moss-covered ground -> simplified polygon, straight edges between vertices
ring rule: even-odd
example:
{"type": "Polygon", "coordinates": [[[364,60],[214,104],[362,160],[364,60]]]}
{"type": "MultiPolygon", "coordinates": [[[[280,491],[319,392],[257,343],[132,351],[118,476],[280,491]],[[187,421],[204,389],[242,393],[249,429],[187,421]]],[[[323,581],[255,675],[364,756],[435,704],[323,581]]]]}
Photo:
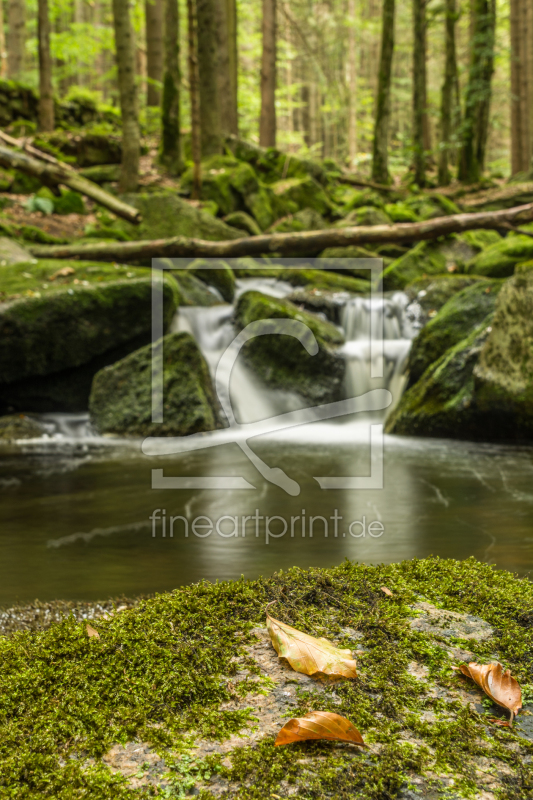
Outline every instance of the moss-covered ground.
{"type": "Polygon", "coordinates": [[[19,632],[0,639],[0,795],[7,798],[118,798],[122,800],[153,796],[182,797],[194,793],[207,800],[214,779],[227,781],[229,795],[247,800],[271,797],[393,799],[404,793],[415,776],[424,774],[427,786],[438,785],[438,776],[454,776],[448,793],[424,796],[466,798],[480,796],[475,764],[486,759],[495,775],[503,776],[493,797],[503,800],[530,800],[533,793],[532,742],[518,735],[519,730],[497,727],[489,721],[489,710],[429,693],[408,667],[414,662],[444,690],[465,686],[439,637],[411,627],[412,605],[423,600],[441,608],[480,616],[493,627],[490,639],[453,640],[453,646],[466,647],[480,662],[498,658],[520,680],[526,701],[531,697],[533,658],[533,584],[471,559],[461,562],[432,558],[376,567],[347,562],[334,569],[291,570],[268,579],[188,586],[142,601],[134,607],[90,622],[101,638],[88,637],[85,623],[72,615],[42,631],[19,632]],[[275,749],[273,735],[231,751],[227,759],[210,755],[194,760],[194,738],[221,740],[250,728],[250,711],[227,709],[232,698],[245,699],[248,692],[271,691],[269,680],[253,675],[237,684],[232,677],[236,669],[235,658],[249,660],[247,648],[256,640],[252,628],[264,624],[266,604],[274,599],[276,616],[313,635],[325,636],[353,649],[356,631],[359,678],[325,686],[320,696],[298,688],[293,717],[316,708],[344,714],[359,728],[370,748],[366,751],[328,742],[308,742],[275,749]],[[114,774],[100,759],[115,743],[146,742],[165,759],[168,769],[163,788],[130,783],[119,773],[114,774]],[[393,592],[391,598],[380,591],[383,584],[393,592]]]}

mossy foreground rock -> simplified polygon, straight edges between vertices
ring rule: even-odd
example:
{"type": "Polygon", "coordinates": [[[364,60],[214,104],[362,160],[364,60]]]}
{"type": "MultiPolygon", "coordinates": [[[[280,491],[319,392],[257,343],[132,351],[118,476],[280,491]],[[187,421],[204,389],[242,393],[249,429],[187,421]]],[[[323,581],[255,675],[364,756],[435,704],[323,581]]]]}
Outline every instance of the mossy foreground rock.
{"type": "Polygon", "coordinates": [[[279,300],[255,291],[249,291],[240,296],[236,306],[235,319],[240,329],[257,320],[280,320],[279,333],[261,335],[249,341],[243,348],[243,356],[268,386],[296,392],[313,404],[329,402],[340,399],[345,366],[344,359],[335,351],[343,342],[343,337],[331,323],[323,321],[313,314],[299,309],[289,301],[279,300]],[[283,320],[296,320],[308,326],[316,337],[319,349],[316,355],[310,356],[299,341],[292,336],[283,334],[283,320]]]}
{"type": "Polygon", "coordinates": [[[0,440],[7,441],[36,438],[41,436],[45,430],[44,427],[35,420],[23,414],[0,416],[0,440]]]}
{"type": "Polygon", "coordinates": [[[216,289],[227,303],[232,303],[235,293],[235,277],[233,271],[225,261],[218,259],[197,259],[188,267],[191,274],[204,283],[216,289]]]}
{"type": "MultiPolygon", "coordinates": [[[[333,569],[290,570],[267,579],[187,586],[140,602],[133,607],[89,619],[100,638],[87,636],[87,609],[57,604],[48,618],[65,617],[44,630],[27,631],[0,638],[2,669],[0,677],[0,783],[6,797],[97,798],[104,800],[143,800],[152,796],[255,799],[295,796],[317,800],[446,800],[530,800],[533,784],[531,717],[520,713],[512,730],[497,727],[490,718],[506,719],[504,710],[489,705],[475,684],[451,668],[466,661],[501,661],[525,689],[531,682],[533,585],[473,559],[462,562],[430,558],[377,567],[347,562],[333,569]],[[274,600],[270,614],[304,632],[328,639],[357,657],[358,678],[333,682],[296,673],[276,656],[265,627],[265,607],[274,600]],[[312,710],[330,711],[348,718],[361,732],[368,750],[322,740],[275,747],[275,736],[290,717],[300,717],[312,710]]],[[[98,613],[109,610],[109,604],[101,604],[98,613]]]]}
{"type": "Polygon", "coordinates": [[[492,245],[474,258],[468,265],[468,271],[475,274],[498,278],[503,278],[512,275],[517,264],[533,258],[533,239],[522,235],[511,235],[492,245]]]}
{"type": "Polygon", "coordinates": [[[151,343],[95,375],[89,405],[92,420],[99,432],[133,436],[159,436],[172,435],[179,436],[215,429],[217,425],[217,403],[207,366],[193,338],[187,333],[175,333],[164,337],[160,342],[163,349],[163,396],[164,422],[152,423],[152,365],[153,349],[151,343]]]}

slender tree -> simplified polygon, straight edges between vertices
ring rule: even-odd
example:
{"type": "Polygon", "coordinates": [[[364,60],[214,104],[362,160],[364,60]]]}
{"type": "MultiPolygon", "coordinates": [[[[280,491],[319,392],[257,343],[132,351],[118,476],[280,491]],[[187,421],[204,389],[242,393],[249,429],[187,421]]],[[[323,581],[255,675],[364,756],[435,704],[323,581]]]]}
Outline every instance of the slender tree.
{"type": "Polygon", "coordinates": [[[222,130],[226,133],[237,134],[238,130],[237,114],[236,45],[236,7],[235,0],[216,0],[218,48],[218,66],[217,70],[218,84],[218,90],[220,101],[220,119],[222,130]]]}
{"type": "Polygon", "coordinates": [[[39,126],[42,131],[54,131],[54,106],[52,86],[52,62],[50,48],[50,28],[48,4],[48,0],[38,0],[38,47],[39,69],[39,126]]]}
{"type": "Polygon", "coordinates": [[[146,51],[147,89],[147,105],[152,107],[160,105],[160,84],[162,80],[163,72],[163,30],[164,0],[145,0],[146,51]]]}
{"type": "Polygon", "coordinates": [[[193,180],[192,195],[193,199],[199,199],[201,187],[201,145],[199,79],[199,73],[197,51],[197,37],[195,0],[187,0],[188,22],[188,60],[191,118],[191,146],[193,165],[193,180]]]}
{"type": "Polygon", "coordinates": [[[133,30],[130,19],[129,0],[113,0],[113,13],[115,36],[115,44],[122,123],[122,158],[119,188],[121,192],[135,191],[138,185],[140,149],[140,138],[138,118],[137,96],[135,81],[135,50],[133,30]]]}
{"type": "Polygon", "coordinates": [[[456,0],[446,0],[445,9],[445,72],[441,95],[441,108],[440,117],[441,137],[438,168],[438,181],[440,186],[449,185],[451,177],[449,167],[449,157],[452,134],[457,127],[460,108],[459,100],[458,74],[456,57],[455,28],[457,19],[456,0]]]}
{"type": "Polygon", "coordinates": [[[372,179],[377,182],[385,184],[390,182],[388,167],[388,143],[390,112],[390,97],[392,64],[394,44],[395,0],[383,0],[381,51],[380,57],[373,143],[372,179]]]}
{"type": "Polygon", "coordinates": [[[471,55],[468,84],[466,90],[464,115],[462,127],[462,144],[459,154],[458,176],[460,180],[469,183],[474,183],[480,180],[484,168],[488,130],[491,95],[491,84],[494,67],[494,52],[496,15],[495,0],[474,0],[473,36],[471,46],[471,55]]]}
{"type": "Polygon", "coordinates": [[[511,151],[512,173],[527,172],[533,168],[532,160],[533,150],[533,2],[529,0],[511,0],[511,151]]]}
{"type": "Polygon", "coordinates": [[[348,150],[349,162],[352,166],[356,160],[357,152],[357,73],[356,50],[356,29],[355,0],[348,0],[348,75],[349,101],[348,150]]]}
{"type": "Polygon", "coordinates": [[[424,125],[427,92],[426,83],[426,0],[413,0],[413,38],[414,42],[413,49],[413,160],[415,181],[420,186],[424,186],[426,182],[426,163],[424,125]]]}
{"type": "Polygon", "coordinates": [[[8,77],[13,80],[19,80],[24,68],[25,42],[25,0],[9,0],[8,11],[8,38],[7,42],[8,62],[8,77]]]}
{"type": "Polygon", "coordinates": [[[162,108],[162,135],[161,154],[162,160],[171,175],[178,175],[181,169],[180,124],[180,80],[179,57],[179,15],[178,0],[165,0],[165,19],[164,66],[162,108]]]}
{"type": "Polygon", "coordinates": [[[0,7],[1,14],[0,12],[0,78],[5,78],[7,74],[7,55],[6,51],[5,30],[4,25],[3,4],[0,7]]]}
{"type": "Polygon", "coordinates": [[[276,0],[263,0],[262,33],[261,89],[261,107],[259,133],[260,145],[266,147],[274,147],[276,143],[276,115],[275,100],[276,78],[276,0]]]}
{"type": "Polygon", "coordinates": [[[197,51],[199,78],[200,121],[202,158],[220,152],[222,147],[220,112],[220,102],[218,86],[217,30],[216,25],[217,21],[216,4],[215,0],[196,0],[197,32],[197,51]]]}

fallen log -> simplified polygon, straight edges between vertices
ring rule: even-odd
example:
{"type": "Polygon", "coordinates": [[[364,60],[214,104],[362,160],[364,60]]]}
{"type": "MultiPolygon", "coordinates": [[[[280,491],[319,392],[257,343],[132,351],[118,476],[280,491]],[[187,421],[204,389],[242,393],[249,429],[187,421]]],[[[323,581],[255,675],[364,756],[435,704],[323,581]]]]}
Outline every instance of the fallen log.
{"type": "Polygon", "coordinates": [[[74,258],[104,261],[138,261],[156,258],[181,257],[207,257],[230,258],[248,256],[277,255],[281,257],[316,254],[329,247],[346,247],[352,245],[415,242],[475,229],[505,229],[506,225],[517,225],[533,221],[533,203],[501,211],[452,215],[415,223],[339,228],[297,233],[275,233],[224,241],[209,241],[179,236],[167,239],[74,245],[33,246],[29,248],[33,255],[39,258],[74,258]]]}
{"type": "Polygon", "coordinates": [[[4,132],[0,130],[0,139],[12,147],[17,147],[39,160],[45,161],[51,164],[60,165],[72,171],[74,170],[69,164],[63,163],[49,154],[34,147],[25,139],[20,140],[12,137],[4,132]]]}
{"type": "Polygon", "coordinates": [[[499,203],[504,202],[511,203],[517,200],[519,201],[533,195],[533,182],[523,182],[521,183],[511,184],[501,187],[489,189],[482,192],[473,193],[465,195],[461,200],[461,205],[464,207],[465,211],[479,209],[484,206],[497,202],[499,203]]]}
{"type": "Polygon", "coordinates": [[[141,214],[137,209],[123,202],[87,179],[82,177],[71,168],[57,162],[57,164],[47,163],[33,158],[23,153],[0,146],[0,165],[9,168],[14,168],[41,179],[45,182],[51,182],[64,185],[90,198],[99,204],[107,208],[117,215],[135,224],[141,222],[141,214]]]}

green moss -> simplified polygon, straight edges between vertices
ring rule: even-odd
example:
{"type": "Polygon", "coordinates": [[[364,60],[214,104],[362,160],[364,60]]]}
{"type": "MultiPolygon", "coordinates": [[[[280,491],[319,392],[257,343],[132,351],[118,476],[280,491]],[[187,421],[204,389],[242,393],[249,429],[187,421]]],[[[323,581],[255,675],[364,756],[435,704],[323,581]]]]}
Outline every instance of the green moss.
{"type": "Polygon", "coordinates": [[[209,286],[211,286],[218,290],[223,299],[229,304],[233,301],[235,293],[235,277],[233,272],[226,262],[220,260],[208,259],[196,259],[189,267],[190,272],[197,278],[209,286]]]}
{"type": "Polygon", "coordinates": [[[402,289],[419,277],[434,274],[441,274],[446,271],[446,258],[439,243],[437,242],[423,241],[414,246],[408,253],[396,260],[385,269],[379,279],[385,290],[393,290],[402,289]]]}
{"type": "Polygon", "coordinates": [[[325,216],[329,215],[333,209],[333,205],[320,184],[311,177],[301,177],[303,178],[293,177],[278,181],[272,184],[272,189],[276,197],[283,203],[291,203],[295,204],[297,210],[306,208],[310,208],[325,216]]]}
{"type": "Polygon", "coordinates": [[[37,178],[19,171],[20,170],[14,170],[14,179],[11,185],[10,191],[15,194],[32,194],[38,191],[41,187],[41,181],[37,178]]]}
{"type": "Polygon", "coordinates": [[[405,287],[405,291],[411,300],[416,300],[426,316],[439,311],[449,299],[462,290],[480,281],[484,281],[488,279],[478,276],[447,273],[443,275],[420,277],[405,287]]]}
{"type": "Polygon", "coordinates": [[[258,320],[296,320],[305,324],[315,335],[318,345],[318,354],[311,356],[305,351],[303,346],[296,338],[282,333],[283,325],[279,325],[280,332],[255,337],[243,347],[243,356],[268,386],[296,392],[314,404],[340,399],[345,365],[343,359],[335,351],[344,339],[335,326],[306,311],[301,310],[288,301],[273,298],[256,291],[249,291],[240,296],[235,309],[235,317],[238,327],[242,328],[258,320]]]}
{"type": "Polygon", "coordinates": [[[0,439],[5,441],[34,438],[40,437],[44,431],[44,427],[31,418],[23,414],[15,414],[17,415],[0,416],[0,439]]]}
{"type": "Polygon", "coordinates": [[[270,227],[270,232],[282,233],[287,232],[296,232],[316,230],[321,230],[328,227],[326,222],[320,213],[310,208],[307,208],[280,219],[270,227]]]}
{"type": "Polygon", "coordinates": [[[65,190],[61,192],[60,197],[54,198],[54,212],[60,214],[86,214],[87,212],[82,195],[77,192],[69,190],[65,190]]]}
{"type": "Polygon", "coordinates": [[[99,372],[94,377],[89,406],[92,421],[100,432],[134,436],[186,435],[217,428],[217,403],[207,366],[192,336],[187,333],[176,333],[163,337],[159,344],[163,349],[163,422],[152,423],[152,371],[153,345],[149,344],[99,372]]]}
{"type": "MultiPolygon", "coordinates": [[[[332,638],[350,648],[362,647],[356,680],[324,684],[318,700],[319,709],[344,714],[360,729],[371,748],[364,752],[326,742],[310,742],[274,748],[274,730],[257,743],[233,749],[224,765],[212,758],[210,765],[220,777],[238,782],[232,786],[240,800],[262,800],[273,795],[287,796],[289,787],[314,800],[378,800],[401,797],[400,790],[416,775],[436,776],[427,796],[438,788],[438,775],[454,775],[454,791],[462,798],[476,795],[475,760],[507,773],[499,800],[530,800],[532,744],[486,722],[488,718],[466,703],[442,701],[409,674],[409,662],[416,661],[437,678],[439,690],[462,687],[465,679],[453,672],[445,651],[430,635],[410,629],[411,605],[422,599],[443,608],[483,617],[496,630],[492,638],[481,644],[471,639],[465,645],[478,661],[501,660],[522,683],[529,683],[533,664],[532,583],[471,559],[462,562],[432,558],[377,567],[347,562],[331,570],[295,568],[267,579],[189,586],[140,602],[135,608],[94,621],[101,639],[88,639],[84,625],[72,616],[44,631],[20,633],[0,640],[3,669],[0,674],[0,782],[8,797],[42,797],[57,800],[86,796],[110,800],[133,800],[148,797],[147,789],[130,787],[99,760],[115,742],[147,741],[165,758],[175,780],[172,797],[200,791],[201,800],[214,797],[188,755],[193,731],[220,740],[243,728],[248,711],[226,712],[222,706],[235,696],[232,680],[235,658],[246,658],[246,646],[254,642],[253,626],[264,625],[266,603],[276,599],[275,615],[302,630],[332,638]],[[361,637],[356,644],[345,631],[355,627],[361,637]],[[394,594],[386,598],[379,588],[385,584],[394,594]]],[[[318,694],[299,690],[294,717],[316,708],[318,694]]]]}
{"type": "Polygon", "coordinates": [[[261,230],[254,219],[250,215],[243,211],[237,211],[228,215],[224,218],[224,222],[229,225],[240,230],[244,231],[245,234],[252,236],[261,234],[261,230]]]}
{"type": "Polygon", "coordinates": [[[394,223],[411,222],[415,222],[419,220],[419,218],[415,211],[405,203],[401,202],[397,203],[390,203],[385,205],[384,209],[387,214],[394,223]]]}
{"type": "Polygon", "coordinates": [[[533,257],[533,239],[522,235],[510,235],[485,249],[468,264],[468,271],[472,273],[497,278],[507,277],[513,274],[516,265],[533,257]]]}
{"type": "MultiPolygon", "coordinates": [[[[180,300],[180,306],[198,306],[209,307],[214,305],[218,305],[222,302],[213,292],[209,290],[206,284],[186,270],[181,269],[179,270],[171,269],[170,271],[178,283],[180,300]]],[[[167,265],[172,266],[172,262],[170,260],[167,265]]]]}
{"type": "Polygon", "coordinates": [[[53,236],[40,228],[32,225],[23,225],[14,229],[18,237],[25,241],[44,244],[58,244],[67,243],[71,240],[53,236]]]}

